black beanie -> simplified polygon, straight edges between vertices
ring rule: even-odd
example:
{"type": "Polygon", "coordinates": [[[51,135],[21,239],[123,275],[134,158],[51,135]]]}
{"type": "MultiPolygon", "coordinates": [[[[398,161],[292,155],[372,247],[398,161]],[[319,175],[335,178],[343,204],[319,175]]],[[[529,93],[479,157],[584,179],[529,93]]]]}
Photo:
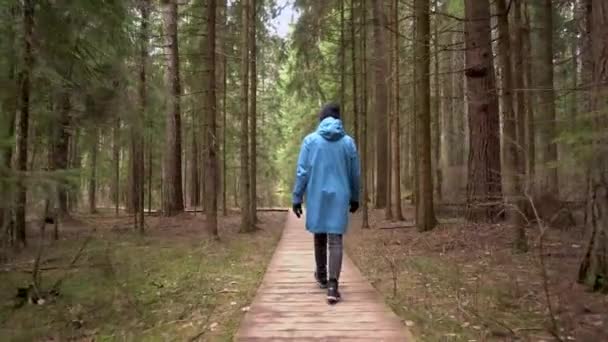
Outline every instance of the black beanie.
{"type": "Polygon", "coordinates": [[[332,117],[336,119],[340,119],[340,108],[339,104],[334,102],[335,103],[330,103],[325,105],[321,110],[319,114],[319,118],[321,122],[322,121],[326,118],[328,117],[332,117]]]}

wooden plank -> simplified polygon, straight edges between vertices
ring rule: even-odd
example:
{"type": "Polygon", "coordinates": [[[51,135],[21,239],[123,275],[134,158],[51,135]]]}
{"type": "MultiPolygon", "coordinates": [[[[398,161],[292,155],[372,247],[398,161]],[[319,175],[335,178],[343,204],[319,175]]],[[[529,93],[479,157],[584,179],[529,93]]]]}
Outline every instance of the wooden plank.
{"type": "Polygon", "coordinates": [[[343,301],[334,306],[326,305],[325,290],[319,289],[313,279],[314,261],[312,236],[304,228],[304,222],[290,214],[281,240],[269,265],[267,271],[249,311],[244,318],[234,340],[238,341],[394,341],[405,342],[414,340],[402,322],[383,302],[381,298],[348,257],[344,256],[340,285],[343,301]]]}

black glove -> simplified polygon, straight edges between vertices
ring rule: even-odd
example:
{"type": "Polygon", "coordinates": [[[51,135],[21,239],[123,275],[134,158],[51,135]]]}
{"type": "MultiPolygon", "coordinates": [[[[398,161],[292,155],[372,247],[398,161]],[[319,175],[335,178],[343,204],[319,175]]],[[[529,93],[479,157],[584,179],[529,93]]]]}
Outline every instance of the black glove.
{"type": "Polygon", "coordinates": [[[351,201],[350,204],[350,213],[355,213],[359,208],[359,202],[353,201],[351,201]]]}
{"type": "Polygon", "coordinates": [[[300,203],[294,203],[292,208],[295,215],[299,218],[300,218],[303,212],[302,209],[302,204],[300,203]]]}

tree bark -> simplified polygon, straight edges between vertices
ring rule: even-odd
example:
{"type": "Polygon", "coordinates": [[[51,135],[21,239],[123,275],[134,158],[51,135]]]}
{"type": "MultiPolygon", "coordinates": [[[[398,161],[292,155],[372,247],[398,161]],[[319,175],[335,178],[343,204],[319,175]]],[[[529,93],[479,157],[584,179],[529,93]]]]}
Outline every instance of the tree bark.
{"type": "Polygon", "coordinates": [[[399,18],[398,14],[399,6],[398,0],[393,0],[393,28],[394,32],[393,36],[393,89],[394,105],[391,114],[390,134],[391,142],[391,161],[390,165],[391,177],[390,193],[392,197],[391,203],[392,209],[392,219],[398,221],[403,221],[403,216],[401,198],[400,155],[401,152],[399,130],[400,132],[400,94],[399,41],[399,18]]]}
{"type": "Polygon", "coordinates": [[[375,116],[377,119],[375,123],[376,131],[376,189],[375,204],[377,209],[386,208],[387,204],[388,181],[390,180],[390,174],[387,168],[388,162],[388,145],[387,141],[388,131],[388,96],[387,72],[388,64],[385,26],[386,24],[386,18],[383,6],[381,1],[372,1],[374,30],[374,35],[375,93],[375,116]]]}
{"type": "Polygon", "coordinates": [[[249,42],[249,38],[250,4],[251,0],[241,0],[241,69],[241,135],[240,139],[241,165],[240,189],[241,195],[241,221],[240,232],[249,232],[253,230],[253,222],[251,222],[250,186],[249,155],[249,116],[248,112],[249,102],[249,53],[250,49],[249,42]]]}
{"type": "Polygon", "coordinates": [[[512,60],[512,67],[511,71],[514,76],[513,80],[514,96],[514,100],[516,104],[515,112],[516,132],[516,136],[517,146],[519,150],[519,160],[517,164],[518,169],[517,172],[520,178],[520,191],[524,191],[524,182],[526,174],[526,140],[525,136],[526,118],[526,104],[528,100],[526,95],[525,86],[524,40],[525,32],[525,27],[522,16],[522,0],[515,0],[513,4],[513,30],[511,30],[513,41],[511,52],[512,60]]]}
{"type": "Polygon", "coordinates": [[[431,127],[430,88],[430,20],[429,16],[430,10],[428,0],[414,0],[416,24],[416,37],[415,41],[417,78],[416,87],[420,89],[417,104],[416,140],[417,150],[418,196],[416,199],[416,225],[420,231],[427,231],[432,229],[436,226],[437,222],[434,211],[432,176],[431,149],[431,127]]]}
{"type": "Polygon", "coordinates": [[[532,71],[533,67],[532,58],[531,27],[527,2],[524,2],[523,6],[524,22],[522,29],[522,53],[525,61],[523,66],[524,80],[524,89],[527,90],[525,94],[526,101],[525,124],[525,140],[526,178],[525,191],[530,194],[533,193],[536,175],[536,144],[535,140],[536,132],[536,127],[534,117],[536,108],[535,107],[534,95],[530,91],[534,86],[532,71]]]}
{"type": "Polygon", "coordinates": [[[27,187],[25,183],[25,173],[27,172],[28,148],[29,117],[30,113],[30,103],[31,83],[30,78],[32,70],[33,60],[32,44],[34,24],[34,10],[35,8],[33,0],[24,0],[23,7],[23,64],[19,76],[19,90],[20,94],[19,113],[19,118],[16,135],[16,162],[18,177],[15,215],[16,219],[15,226],[17,242],[23,246],[27,245],[26,223],[27,195],[27,187]]]}
{"type": "Polygon", "coordinates": [[[527,251],[527,244],[522,213],[523,207],[522,203],[523,197],[521,182],[522,177],[520,164],[522,159],[520,153],[522,146],[518,144],[517,131],[517,118],[514,110],[513,101],[513,83],[511,57],[511,40],[507,8],[505,0],[496,0],[495,2],[498,19],[499,42],[498,43],[498,59],[501,70],[502,79],[503,129],[503,137],[504,142],[503,147],[507,151],[504,155],[504,174],[505,211],[509,224],[515,228],[516,233],[514,241],[515,248],[520,251],[527,251]]]}
{"type": "MultiPolygon", "coordinates": [[[[345,7],[344,0],[339,0],[340,20],[340,38],[339,57],[340,83],[339,90],[340,92],[339,97],[340,105],[343,109],[343,112],[346,112],[346,99],[345,95],[346,83],[346,56],[345,52],[346,48],[345,39],[345,7]]],[[[344,115],[343,120],[346,121],[346,117],[344,115]]]]}
{"type": "Polygon", "coordinates": [[[553,8],[551,0],[532,1],[534,19],[533,22],[535,26],[533,31],[534,41],[533,47],[535,60],[539,62],[534,63],[533,74],[534,86],[538,101],[535,105],[538,115],[536,122],[538,132],[541,169],[540,180],[538,188],[542,194],[554,197],[559,197],[557,165],[558,159],[557,145],[555,141],[557,137],[556,123],[553,60],[553,8]]]}
{"type": "Polygon", "coordinates": [[[249,33],[250,35],[249,41],[250,47],[250,95],[249,99],[250,107],[249,111],[251,132],[250,135],[250,165],[249,169],[250,177],[250,194],[249,201],[251,207],[249,211],[251,224],[255,225],[257,222],[257,42],[256,38],[257,24],[257,16],[258,8],[256,0],[250,0],[250,12],[251,18],[249,23],[250,27],[249,33]]]}
{"type": "Polygon", "coordinates": [[[500,209],[501,195],[501,173],[498,101],[495,84],[492,57],[490,15],[490,5],[488,0],[466,0],[465,5],[466,18],[465,27],[466,59],[466,74],[467,100],[469,119],[469,147],[466,218],[474,222],[490,222],[494,220],[500,209]]]}
{"type": "Polygon", "coordinates": [[[351,50],[352,81],[352,93],[353,113],[354,135],[355,141],[359,142],[359,109],[358,102],[359,104],[358,89],[358,79],[357,75],[358,71],[357,62],[357,46],[356,39],[357,39],[355,27],[356,23],[355,0],[351,0],[350,5],[350,18],[351,16],[350,31],[351,38],[350,40],[352,45],[351,50]]]}
{"type": "MultiPolygon", "coordinates": [[[[12,183],[8,180],[12,173],[12,159],[14,146],[8,144],[0,150],[0,236],[5,237],[0,243],[1,248],[6,248],[5,242],[7,245],[12,243],[11,239],[14,233],[12,213],[14,191],[12,183]]],[[[0,139],[7,141],[13,138],[15,133],[15,123],[19,97],[18,92],[18,85],[15,78],[17,63],[15,49],[8,50],[8,62],[6,79],[8,80],[7,94],[3,96],[1,105],[2,105],[0,113],[2,120],[7,125],[0,134],[0,139]]],[[[17,46],[16,33],[17,6],[12,6],[9,10],[10,22],[8,29],[8,40],[10,48],[17,46]]],[[[4,254],[0,252],[0,260],[4,254]]]]}
{"type": "Polygon", "coordinates": [[[111,190],[112,199],[114,203],[115,207],[115,214],[117,217],[119,213],[120,201],[120,152],[121,148],[120,141],[120,118],[116,117],[114,120],[113,135],[112,149],[113,167],[113,178],[111,190]]]}
{"type": "Polygon", "coordinates": [[[163,215],[168,216],[174,215],[183,211],[184,205],[183,201],[182,178],[181,122],[180,103],[181,90],[179,64],[178,31],[178,7],[177,0],[161,0],[161,9],[163,21],[166,62],[165,79],[167,91],[167,100],[166,117],[164,163],[163,174],[164,172],[163,209],[163,215]]]}
{"type": "MultiPolygon", "coordinates": [[[[55,138],[54,155],[54,162],[57,170],[66,170],[69,166],[69,158],[71,134],[70,133],[72,105],[68,89],[62,89],[59,99],[59,121],[57,124],[57,129],[55,138]]],[[[58,195],[59,213],[60,217],[66,217],[69,215],[68,194],[68,188],[65,181],[60,181],[58,184],[58,195]]]]}
{"type": "Polygon", "coordinates": [[[221,192],[223,216],[227,216],[228,212],[227,205],[227,158],[226,143],[227,137],[226,133],[227,117],[227,73],[226,40],[225,36],[226,32],[227,8],[226,0],[220,0],[217,4],[218,13],[217,24],[217,30],[216,35],[218,56],[216,77],[219,95],[221,97],[222,123],[221,131],[222,153],[222,162],[220,174],[221,182],[221,192]]]}
{"type": "Polygon", "coordinates": [[[368,104],[367,100],[368,96],[367,67],[368,60],[367,55],[367,41],[368,37],[367,30],[367,0],[360,0],[361,16],[361,21],[362,25],[361,32],[362,38],[360,39],[361,45],[360,51],[361,57],[361,88],[362,92],[361,121],[361,139],[362,169],[362,229],[369,229],[369,223],[368,206],[369,202],[368,161],[368,138],[367,122],[368,104]]]}
{"type": "MultiPolygon", "coordinates": [[[[594,291],[608,293],[608,232],[608,182],[606,175],[608,168],[608,140],[605,133],[608,129],[608,117],[603,113],[593,118],[594,131],[592,133],[595,138],[592,146],[593,157],[590,161],[590,203],[589,210],[591,229],[587,251],[579,270],[579,281],[588,283],[594,291]]],[[[593,71],[591,105],[591,111],[603,111],[608,105],[608,3],[600,0],[592,0],[588,13],[591,24],[591,50],[593,58],[593,71]]]]}
{"type": "Polygon", "coordinates": [[[93,128],[91,145],[90,158],[90,173],[88,190],[89,208],[89,212],[93,214],[97,213],[97,162],[98,156],[99,134],[98,128],[93,128]]]}
{"type": "Polygon", "coordinates": [[[206,106],[207,111],[206,115],[205,134],[205,138],[207,147],[206,160],[206,167],[207,171],[205,179],[206,184],[205,189],[206,212],[207,222],[207,229],[212,236],[218,236],[217,217],[217,203],[218,175],[216,127],[216,113],[217,109],[216,86],[216,0],[209,0],[207,3],[207,26],[206,47],[205,51],[207,59],[206,84],[207,91],[206,106]]]}
{"type": "MultiPolygon", "coordinates": [[[[442,182],[441,159],[441,115],[442,101],[440,95],[440,91],[439,76],[440,72],[439,53],[439,18],[436,14],[434,24],[434,38],[433,42],[434,56],[434,73],[433,77],[434,81],[434,89],[433,116],[433,127],[432,131],[433,135],[433,145],[434,182],[435,188],[434,187],[435,200],[441,201],[442,197],[442,182]]],[[[438,11],[438,0],[434,0],[434,5],[435,11],[438,11]]]]}
{"type": "Polygon", "coordinates": [[[136,222],[136,227],[142,235],[144,232],[144,221],[145,167],[144,163],[145,153],[145,139],[144,141],[145,118],[148,105],[147,84],[147,76],[149,29],[150,0],[141,0],[140,7],[141,17],[139,76],[139,109],[134,123],[133,132],[133,154],[132,158],[133,162],[134,186],[134,195],[137,199],[135,208],[136,222]]]}
{"type": "Polygon", "coordinates": [[[199,125],[199,115],[195,114],[199,111],[193,110],[192,113],[192,125],[191,146],[189,170],[190,178],[190,185],[188,189],[189,193],[189,203],[191,207],[195,208],[200,205],[201,188],[200,183],[200,167],[199,161],[200,157],[199,144],[199,132],[197,128],[199,125]]]}

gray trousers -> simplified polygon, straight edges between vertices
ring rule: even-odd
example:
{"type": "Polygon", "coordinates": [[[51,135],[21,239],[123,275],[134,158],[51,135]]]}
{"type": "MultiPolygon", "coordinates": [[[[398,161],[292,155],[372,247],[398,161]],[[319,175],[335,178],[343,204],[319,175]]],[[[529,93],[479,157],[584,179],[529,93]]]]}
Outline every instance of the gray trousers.
{"type": "Polygon", "coordinates": [[[341,234],[314,234],[315,260],[316,260],[317,272],[320,276],[327,274],[328,269],[329,267],[329,273],[328,280],[339,280],[342,265],[343,251],[343,239],[341,234]],[[329,248],[329,262],[327,252],[329,248]]]}

